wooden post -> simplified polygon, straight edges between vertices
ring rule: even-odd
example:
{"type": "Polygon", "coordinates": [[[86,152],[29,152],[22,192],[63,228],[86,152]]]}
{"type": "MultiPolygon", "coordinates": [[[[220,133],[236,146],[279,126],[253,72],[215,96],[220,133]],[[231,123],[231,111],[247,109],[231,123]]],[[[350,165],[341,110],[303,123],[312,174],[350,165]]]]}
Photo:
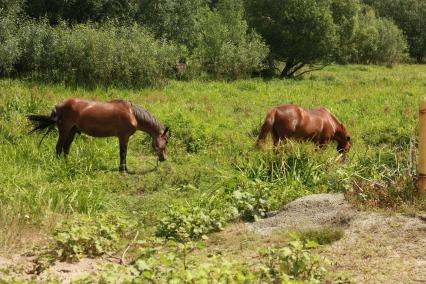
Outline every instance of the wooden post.
{"type": "Polygon", "coordinates": [[[420,195],[426,195],[426,99],[425,97],[420,106],[419,111],[419,134],[420,138],[419,139],[419,159],[418,188],[420,195]]]}

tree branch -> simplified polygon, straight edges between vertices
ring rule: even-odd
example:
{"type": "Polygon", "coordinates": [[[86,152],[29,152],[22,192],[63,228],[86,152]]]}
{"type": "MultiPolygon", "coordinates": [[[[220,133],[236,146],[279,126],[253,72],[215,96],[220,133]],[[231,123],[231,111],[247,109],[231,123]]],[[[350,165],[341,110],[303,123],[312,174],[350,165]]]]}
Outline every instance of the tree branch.
{"type": "Polygon", "coordinates": [[[305,66],[305,63],[302,62],[300,63],[294,67],[294,69],[290,72],[289,72],[288,76],[291,77],[295,74],[294,73],[301,69],[301,68],[305,66]]]}
{"type": "Polygon", "coordinates": [[[299,77],[304,74],[309,72],[321,70],[330,65],[332,63],[327,63],[329,64],[326,64],[320,67],[316,68],[309,69],[302,72],[294,76],[295,78],[299,77]]]}

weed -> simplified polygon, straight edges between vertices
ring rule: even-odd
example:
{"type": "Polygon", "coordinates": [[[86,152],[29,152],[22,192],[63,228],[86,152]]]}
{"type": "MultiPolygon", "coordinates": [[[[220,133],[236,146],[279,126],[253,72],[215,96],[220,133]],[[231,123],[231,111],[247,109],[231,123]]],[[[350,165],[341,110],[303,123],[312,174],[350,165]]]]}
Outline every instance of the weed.
{"type": "Polygon", "coordinates": [[[330,244],[339,240],[343,237],[344,233],[343,229],[339,228],[335,228],[327,227],[325,228],[318,229],[314,229],[298,232],[296,234],[297,238],[305,242],[310,241],[308,240],[314,241],[319,244],[322,245],[330,244]]]}

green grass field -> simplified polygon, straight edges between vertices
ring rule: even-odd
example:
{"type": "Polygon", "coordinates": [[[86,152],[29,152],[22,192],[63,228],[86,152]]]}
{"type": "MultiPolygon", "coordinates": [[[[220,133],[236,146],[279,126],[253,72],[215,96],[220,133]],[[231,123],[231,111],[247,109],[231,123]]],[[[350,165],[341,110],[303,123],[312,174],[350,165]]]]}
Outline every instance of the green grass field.
{"type": "Polygon", "coordinates": [[[262,215],[265,211],[277,209],[297,197],[313,193],[343,191],[348,192],[360,205],[387,208],[398,210],[407,207],[417,210],[426,208],[426,202],[417,201],[412,179],[416,172],[415,155],[419,101],[426,95],[426,65],[404,65],[391,68],[372,66],[331,66],[297,81],[264,81],[257,79],[228,82],[171,82],[162,89],[118,89],[101,87],[93,89],[5,79],[0,81],[0,229],[0,250],[4,252],[21,251],[49,236],[55,224],[62,220],[77,218],[82,214],[95,218],[100,214],[119,212],[137,223],[142,237],[155,234],[160,219],[170,215],[169,206],[181,209],[206,206],[220,213],[228,199],[240,213],[224,217],[224,223],[237,219],[262,215]],[[48,114],[53,106],[69,97],[77,97],[101,100],[126,99],[145,107],[171,129],[171,138],[168,151],[169,160],[156,168],[156,158],[152,151],[147,135],[139,132],[131,138],[128,154],[128,167],[135,174],[123,175],[118,172],[118,142],[116,138],[96,139],[83,135],[76,137],[68,159],[57,159],[53,153],[58,133],[49,134],[39,148],[40,136],[27,134],[30,129],[25,114],[48,114]],[[344,164],[339,161],[334,144],[317,153],[312,145],[291,143],[282,147],[279,154],[267,147],[262,152],[254,148],[257,133],[268,109],[284,103],[294,103],[307,108],[321,106],[329,108],[343,123],[349,131],[354,143],[348,163],[344,164]],[[376,184],[382,184],[381,190],[374,190],[376,184]],[[249,198],[244,198],[245,189],[250,193],[249,198]],[[266,200],[267,206],[258,205],[266,200]],[[235,191],[241,194],[235,199],[235,191]],[[359,187],[365,188],[360,194],[359,187]]]}

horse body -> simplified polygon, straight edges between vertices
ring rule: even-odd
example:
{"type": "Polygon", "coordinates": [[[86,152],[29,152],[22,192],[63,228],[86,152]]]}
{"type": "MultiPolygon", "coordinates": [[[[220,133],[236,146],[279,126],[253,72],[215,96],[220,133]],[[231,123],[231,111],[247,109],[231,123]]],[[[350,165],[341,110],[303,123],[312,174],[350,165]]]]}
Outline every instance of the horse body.
{"type": "Polygon", "coordinates": [[[102,102],[71,98],[61,104],[56,106],[50,116],[36,115],[31,115],[27,117],[37,126],[32,131],[42,131],[52,125],[56,124],[58,128],[59,134],[56,150],[58,157],[63,152],[65,156],[69,153],[70,147],[77,133],[84,133],[90,136],[97,137],[118,137],[120,146],[120,171],[127,171],[126,161],[127,149],[127,145],[130,137],[138,130],[146,132],[152,137],[153,141],[152,145],[159,157],[160,161],[166,160],[166,148],[168,137],[168,128],[163,127],[161,123],[145,110],[129,102],[120,100],[115,100],[108,102],[102,102]]]}
{"type": "Polygon", "coordinates": [[[60,121],[60,128],[63,132],[67,132],[73,127],[77,127],[81,132],[94,137],[109,137],[114,136],[119,137],[127,135],[132,135],[137,129],[137,121],[133,113],[132,107],[131,103],[125,101],[97,102],[78,99],[69,99],[62,104],[55,107],[57,114],[68,119],[60,121]]]}
{"type": "Polygon", "coordinates": [[[337,150],[344,153],[348,152],[352,143],[349,135],[345,128],[333,114],[325,108],[308,109],[304,109],[298,106],[287,104],[275,108],[269,111],[260,132],[258,140],[259,145],[271,131],[275,146],[280,140],[284,140],[288,138],[299,140],[309,140],[322,147],[334,139],[338,143],[337,150]]]}

